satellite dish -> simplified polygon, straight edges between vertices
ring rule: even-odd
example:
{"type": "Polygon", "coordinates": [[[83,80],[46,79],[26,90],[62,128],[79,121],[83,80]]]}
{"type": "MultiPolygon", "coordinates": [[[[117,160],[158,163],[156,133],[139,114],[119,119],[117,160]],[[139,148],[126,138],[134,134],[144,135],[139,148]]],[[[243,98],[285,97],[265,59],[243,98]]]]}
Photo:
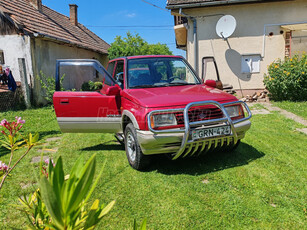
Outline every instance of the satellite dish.
{"type": "Polygon", "coordinates": [[[224,15],[226,16],[221,17],[217,23],[216,26],[216,32],[219,37],[226,39],[232,35],[236,28],[236,20],[233,16],[229,15],[224,15]]]}

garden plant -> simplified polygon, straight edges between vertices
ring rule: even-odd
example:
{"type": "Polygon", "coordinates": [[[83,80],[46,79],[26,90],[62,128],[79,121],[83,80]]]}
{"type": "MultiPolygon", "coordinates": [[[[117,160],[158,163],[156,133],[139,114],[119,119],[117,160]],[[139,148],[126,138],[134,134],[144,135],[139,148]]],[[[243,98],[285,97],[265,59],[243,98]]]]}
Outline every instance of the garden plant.
{"type": "Polygon", "coordinates": [[[23,126],[26,120],[22,120],[21,117],[15,117],[16,121],[10,122],[9,122],[5,119],[2,120],[0,124],[0,125],[5,128],[0,132],[4,135],[5,139],[6,140],[0,140],[2,144],[2,146],[10,150],[10,159],[8,164],[7,166],[4,162],[0,162],[0,176],[1,180],[0,187],[0,191],[6,179],[12,171],[17,165],[28,153],[33,147],[34,146],[38,144],[39,135],[35,133],[34,137],[30,132],[26,137],[21,136],[19,132],[23,126]],[[26,151],[20,156],[14,164],[13,165],[13,161],[14,151],[21,148],[26,146],[26,151]]]}
{"type": "Polygon", "coordinates": [[[304,53],[302,56],[296,55],[291,58],[287,58],[283,61],[279,59],[271,64],[268,68],[268,74],[265,74],[264,79],[264,83],[269,92],[270,98],[276,101],[281,101],[285,100],[294,101],[305,101],[307,97],[307,57],[304,53]]]}

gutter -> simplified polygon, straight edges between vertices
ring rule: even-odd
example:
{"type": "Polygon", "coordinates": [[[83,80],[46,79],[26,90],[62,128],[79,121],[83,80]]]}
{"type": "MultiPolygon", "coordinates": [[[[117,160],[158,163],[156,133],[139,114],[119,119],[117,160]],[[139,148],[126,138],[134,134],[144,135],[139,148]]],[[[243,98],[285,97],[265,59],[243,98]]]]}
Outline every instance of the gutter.
{"type": "Polygon", "coordinates": [[[198,49],[197,32],[197,19],[194,17],[187,15],[183,13],[181,7],[179,10],[179,14],[190,19],[191,21],[192,19],[193,25],[193,34],[194,50],[194,69],[198,75],[198,49]]]}
{"type": "Polygon", "coordinates": [[[166,6],[166,8],[171,10],[173,9],[190,8],[206,7],[211,6],[216,6],[234,4],[246,3],[259,2],[264,2],[264,0],[223,0],[221,1],[214,1],[198,3],[190,3],[175,5],[170,5],[166,6]]]}

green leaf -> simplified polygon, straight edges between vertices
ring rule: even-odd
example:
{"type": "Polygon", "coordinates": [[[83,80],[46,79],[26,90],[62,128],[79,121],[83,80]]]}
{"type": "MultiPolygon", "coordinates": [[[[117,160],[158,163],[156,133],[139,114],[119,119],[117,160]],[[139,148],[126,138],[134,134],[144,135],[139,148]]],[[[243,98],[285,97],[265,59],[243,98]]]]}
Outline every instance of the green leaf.
{"type": "Polygon", "coordinates": [[[87,202],[93,192],[99,181],[99,180],[101,177],[106,164],[106,160],[105,160],[99,174],[96,179],[87,195],[87,196],[84,201],[87,202]]]}
{"type": "Polygon", "coordinates": [[[88,211],[88,216],[85,223],[84,228],[87,229],[94,226],[99,222],[99,218],[98,217],[101,210],[100,211],[99,205],[99,201],[97,198],[92,205],[89,212],[88,211]]]}
{"type": "Polygon", "coordinates": [[[82,154],[77,160],[71,170],[70,174],[71,176],[76,175],[78,177],[80,177],[81,173],[81,168],[82,170],[84,158],[82,154]]]}
{"type": "Polygon", "coordinates": [[[62,211],[59,206],[57,198],[54,192],[52,187],[48,181],[46,177],[42,176],[40,182],[40,186],[41,194],[42,198],[51,217],[53,222],[57,228],[59,228],[63,229],[64,224],[62,218],[62,211]]]}
{"type": "Polygon", "coordinates": [[[99,216],[99,218],[101,218],[107,214],[112,208],[114,205],[116,201],[115,200],[111,202],[101,211],[101,212],[99,216]]]}
{"type": "MultiPolygon", "coordinates": [[[[64,173],[62,159],[63,158],[59,157],[56,163],[52,176],[52,183],[53,189],[57,198],[59,202],[58,202],[61,206],[61,191],[63,187],[64,179],[64,173]]],[[[61,209],[62,211],[62,207],[60,207],[61,209]]]]}
{"type": "Polygon", "coordinates": [[[86,195],[89,191],[90,186],[92,183],[95,172],[96,161],[95,154],[87,161],[87,162],[84,166],[81,171],[81,173],[74,190],[72,190],[69,197],[69,201],[68,206],[66,212],[68,214],[74,210],[81,202],[84,198],[85,200],[86,195]]]}
{"type": "Polygon", "coordinates": [[[145,218],[142,223],[140,227],[140,230],[146,230],[147,219],[145,218]]]}

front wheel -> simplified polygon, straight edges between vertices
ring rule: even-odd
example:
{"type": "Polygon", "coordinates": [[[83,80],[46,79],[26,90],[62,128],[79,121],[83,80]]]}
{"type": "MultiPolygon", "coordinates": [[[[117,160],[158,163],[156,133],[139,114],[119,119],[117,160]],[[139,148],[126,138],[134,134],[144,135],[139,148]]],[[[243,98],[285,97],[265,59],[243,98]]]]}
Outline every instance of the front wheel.
{"type": "Polygon", "coordinates": [[[125,148],[128,161],[131,166],[135,169],[140,170],[145,168],[149,165],[150,161],[150,156],[147,156],[143,154],[141,149],[138,143],[137,138],[136,131],[132,123],[130,123],[126,126],[125,131],[125,148]]]}

